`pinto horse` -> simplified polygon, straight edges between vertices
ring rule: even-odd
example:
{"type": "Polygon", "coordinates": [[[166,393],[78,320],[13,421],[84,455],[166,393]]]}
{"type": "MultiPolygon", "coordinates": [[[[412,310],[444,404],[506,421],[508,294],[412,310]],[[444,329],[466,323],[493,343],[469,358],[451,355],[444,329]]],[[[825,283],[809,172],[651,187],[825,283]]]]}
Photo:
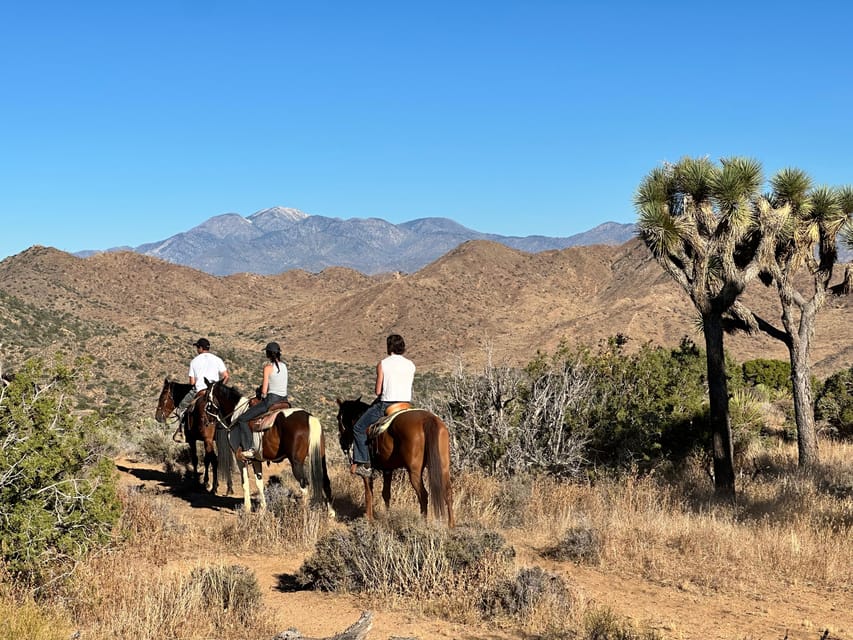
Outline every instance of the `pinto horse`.
{"type": "MultiPolygon", "coordinates": [[[[450,476],[450,455],[449,432],[443,421],[431,412],[420,409],[411,409],[400,413],[386,430],[376,439],[372,463],[374,467],[382,472],[383,482],[382,496],[387,510],[390,504],[392,471],[399,468],[405,468],[418,499],[422,516],[427,517],[428,493],[423,481],[423,469],[428,468],[429,491],[432,495],[432,514],[437,519],[442,519],[445,509],[449,528],[455,526],[452,505],[452,488],[450,476]]],[[[353,426],[369,406],[360,400],[338,400],[339,409],[337,417],[340,445],[347,458],[351,459],[350,451],[353,444],[353,426]]],[[[373,478],[364,478],[366,514],[368,520],[373,520],[373,478]]]]}
{"type": "MultiPolygon", "coordinates": [[[[214,442],[216,431],[216,423],[206,414],[203,400],[199,397],[183,424],[184,436],[189,446],[190,458],[193,470],[193,477],[198,480],[198,457],[196,444],[199,440],[203,441],[205,451],[203,484],[207,488],[209,481],[209,468],[213,467],[213,483],[211,491],[215,494],[218,489],[217,457],[214,442]]],[[[166,377],[158,401],[155,418],[160,424],[167,424],[171,415],[177,419],[176,408],[185,395],[192,389],[192,385],[173,381],[166,377]]]]}
{"type": "MultiPolygon", "coordinates": [[[[303,491],[309,490],[309,496],[312,504],[321,504],[325,494],[325,502],[332,514],[332,496],[325,456],[325,439],[319,419],[304,410],[298,409],[286,414],[278,413],[272,426],[263,433],[260,449],[262,460],[248,460],[252,465],[258,490],[261,511],[266,508],[261,461],[278,463],[288,458],[295,478],[303,491]]],[[[235,453],[240,443],[238,430],[232,428],[236,423],[236,419],[250,404],[249,399],[241,395],[239,391],[220,382],[209,382],[204,401],[206,411],[224,428],[230,431],[230,444],[235,453]]],[[[251,511],[251,500],[247,464],[238,457],[237,463],[241,473],[246,511],[251,511]]]]}

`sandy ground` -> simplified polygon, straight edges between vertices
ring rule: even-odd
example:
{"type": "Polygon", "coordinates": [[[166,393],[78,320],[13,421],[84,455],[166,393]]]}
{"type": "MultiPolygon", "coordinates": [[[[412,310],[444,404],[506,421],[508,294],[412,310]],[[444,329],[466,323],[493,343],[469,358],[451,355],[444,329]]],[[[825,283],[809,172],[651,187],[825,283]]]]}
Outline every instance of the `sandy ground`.
{"type": "MultiPolygon", "coordinates": [[[[663,638],[717,640],[820,640],[829,629],[828,638],[853,640],[853,596],[850,591],[829,595],[807,584],[795,590],[760,587],[745,594],[704,593],[682,585],[662,585],[636,575],[617,574],[600,567],[586,567],[545,561],[516,534],[504,532],[522,562],[560,573],[587,599],[657,630],[663,638]]],[[[274,612],[282,630],[292,627],[309,637],[332,636],[352,624],[367,607],[356,596],[281,589],[281,582],[297,572],[304,559],[305,554],[270,557],[258,554],[217,554],[217,562],[247,565],[255,572],[269,610],[274,612]]],[[[175,513],[193,523],[235,517],[236,506],[242,503],[242,491],[237,482],[234,497],[212,496],[204,491],[175,494],[167,484],[167,476],[150,465],[122,458],[117,463],[123,483],[171,496],[175,513]]],[[[515,634],[483,625],[465,626],[404,611],[373,607],[373,627],[368,637],[372,640],[383,640],[391,636],[469,640],[500,640],[519,637],[515,634]]],[[[287,467],[274,465],[264,471],[266,478],[284,470],[284,479],[292,478],[287,467]]],[[[176,558],[173,562],[198,562],[193,558],[176,558]]],[[[851,563],[853,559],[853,544],[851,540],[851,563]]]]}

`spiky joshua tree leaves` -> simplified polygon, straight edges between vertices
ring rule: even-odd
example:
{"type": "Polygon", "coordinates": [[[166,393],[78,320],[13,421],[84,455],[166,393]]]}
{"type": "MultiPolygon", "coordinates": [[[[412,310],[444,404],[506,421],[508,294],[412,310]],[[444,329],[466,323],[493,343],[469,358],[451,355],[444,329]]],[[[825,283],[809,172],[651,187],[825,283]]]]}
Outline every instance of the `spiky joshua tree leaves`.
{"type": "Polygon", "coordinates": [[[658,262],[689,296],[700,315],[706,346],[715,490],[719,497],[735,499],[735,483],[728,390],[724,357],[724,316],[737,312],[736,303],[750,281],[757,277],[775,250],[777,237],[790,215],[790,206],[777,207],[759,192],[764,180],[761,165],[754,160],[743,158],[724,159],[717,165],[706,158],[685,158],[674,164],[668,163],[654,169],[642,180],[635,197],[639,234],[658,262]]]}
{"type": "Polygon", "coordinates": [[[820,461],[812,395],[810,353],[817,315],[829,296],[849,294],[853,278],[848,264],[842,281],[836,285],[830,285],[838,258],[838,237],[850,238],[853,209],[853,187],[832,188],[824,186],[813,187],[811,178],[804,171],[794,168],[780,170],[771,180],[772,193],[768,196],[774,207],[787,213],[776,247],[761,276],[766,285],[774,284],[780,299],[782,329],[740,307],[732,326],[750,331],[760,330],[782,341],[788,349],[791,368],[795,420],[797,425],[799,465],[805,468],[814,466],[820,461]]]}

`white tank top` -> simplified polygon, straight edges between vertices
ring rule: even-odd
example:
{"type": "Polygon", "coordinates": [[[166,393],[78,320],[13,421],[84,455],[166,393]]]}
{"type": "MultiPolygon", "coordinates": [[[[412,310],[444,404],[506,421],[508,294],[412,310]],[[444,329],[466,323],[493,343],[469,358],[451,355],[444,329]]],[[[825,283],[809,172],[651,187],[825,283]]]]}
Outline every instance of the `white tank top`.
{"type": "Polygon", "coordinates": [[[288,373],[287,368],[284,362],[279,362],[279,371],[276,370],[276,363],[271,364],[272,368],[268,380],[268,386],[267,393],[285,397],[287,396],[288,380],[288,373]]]}
{"type": "Polygon", "coordinates": [[[416,367],[412,361],[399,354],[392,354],[381,361],[383,377],[381,400],[388,402],[410,402],[412,398],[412,389],[413,379],[416,367]]]}

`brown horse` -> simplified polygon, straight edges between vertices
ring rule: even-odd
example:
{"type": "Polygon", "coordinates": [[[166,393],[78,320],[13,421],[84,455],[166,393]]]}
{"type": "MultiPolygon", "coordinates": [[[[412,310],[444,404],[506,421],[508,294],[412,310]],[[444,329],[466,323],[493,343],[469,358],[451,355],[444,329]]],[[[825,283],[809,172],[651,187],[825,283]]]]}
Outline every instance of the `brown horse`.
{"type": "MultiPolygon", "coordinates": [[[[303,491],[308,490],[312,505],[322,503],[324,498],[331,513],[332,494],[325,457],[325,440],[319,420],[305,410],[297,409],[287,415],[278,413],[272,426],[263,433],[260,449],[263,461],[278,463],[288,458],[295,478],[303,491]]],[[[211,382],[205,393],[205,409],[224,428],[230,431],[230,445],[235,452],[240,443],[239,431],[232,429],[236,419],[249,405],[249,399],[241,395],[239,391],[220,382],[211,382]]],[[[261,509],[266,509],[266,502],[260,460],[250,460],[255,475],[261,509]]],[[[237,462],[243,480],[244,504],[247,511],[251,510],[250,491],[247,465],[238,458],[237,462]]]]}
{"type": "MultiPolygon", "coordinates": [[[[382,496],[387,509],[390,505],[392,473],[394,469],[405,468],[419,501],[421,514],[427,516],[428,494],[422,478],[424,468],[428,469],[429,491],[432,495],[432,514],[437,519],[441,519],[446,509],[448,527],[454,527],[454,519],[452,507],[452,488],[450,476],[450,455],[449,432],[442,420],[429,411],[418,409],[401,412],[371,446],[373,467],[382,472],[383,478],[382,496]]],[[[360,400],[337,400],[339,409],[337,417],[340,445],[347,457],[351,460],[350,452],[353,442],[353,426],[369,406],[360,400]]],[[[373,519],[373,478],[364,478],[366,513],[368,520],[373,519]]]]}
{"type": "MultiPolygon", "coordinates": [[[[217,458],[214,440],[216,433],[216,422],[207,415],[202,397],[197,397],[195,404],[182,425],[185,439],[189,446],[190,458],[193,470],[193,478],[198,481],[198,459],[196,443],[201,440],[205,445],[203,486],[207,487],[209,482],[209,468],[213,467],[213,483],[211,491],[215,494],[218,489],[218,471],[217,458]]],[[[193,386],[173,381],[166,377],[158,401],[155,418],[160,424],[169,424],[169,418],[174,417],[177,421],[176,407],[193,386]]]]}

